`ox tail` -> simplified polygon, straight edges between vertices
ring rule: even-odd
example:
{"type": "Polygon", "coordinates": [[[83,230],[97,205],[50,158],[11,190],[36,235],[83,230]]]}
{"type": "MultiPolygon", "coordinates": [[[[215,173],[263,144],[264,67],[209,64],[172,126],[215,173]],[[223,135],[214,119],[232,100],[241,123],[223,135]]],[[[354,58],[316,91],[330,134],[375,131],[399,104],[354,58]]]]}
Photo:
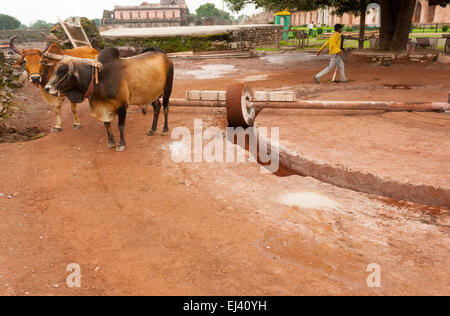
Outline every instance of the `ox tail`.
{"type": "Polygon", "coordinates": [[[170,98],[173,90],[174,74],[174,66],[173,62],[169,61],[169,65],[168,70],[166,85],[165,84],[163,99],[164,97],[164,107],[168,107],[170,98]]]}

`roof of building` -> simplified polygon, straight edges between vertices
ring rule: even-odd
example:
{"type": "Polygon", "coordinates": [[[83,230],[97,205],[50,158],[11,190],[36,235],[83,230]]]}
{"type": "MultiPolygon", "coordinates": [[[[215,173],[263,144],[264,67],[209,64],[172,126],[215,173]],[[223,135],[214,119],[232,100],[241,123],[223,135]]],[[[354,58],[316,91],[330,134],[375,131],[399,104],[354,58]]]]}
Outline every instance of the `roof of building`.
{"type": "Polygon", "coordinates": [[[281,16],[288,16],[292,15],[292,13],[287,11],[281,11],[283,12],[279,12],[274,15],[281,16]]]}

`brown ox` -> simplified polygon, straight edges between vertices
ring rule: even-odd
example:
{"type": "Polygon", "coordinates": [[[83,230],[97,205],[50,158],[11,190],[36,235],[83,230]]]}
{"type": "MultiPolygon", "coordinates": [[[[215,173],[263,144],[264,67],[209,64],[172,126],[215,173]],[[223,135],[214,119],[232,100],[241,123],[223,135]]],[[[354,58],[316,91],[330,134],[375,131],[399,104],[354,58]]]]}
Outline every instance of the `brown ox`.
{"type": "MultiPolygon", "coordinates": [[[[47,40],[46,46],[43,50],[39,49],[29,49],[25,50],[19,49],[14,45],[15,36],[10,39],[9,43],[12,50],[21,56],[15,65],[15,67],[25,64],[28,76],[31,83],[40,88],[43,100],[50,105],[54,106],[57,118],[56,120],[56,124],[52,131],[55,132],[62,130],[61,113],[61,108],[62,104],[65,99],[65,95],[55,96],[46,93],[45,87],[53,73],[55,65],[52,61],[44,57],[44,54],[48,52],[53,54],[64,55],[81,58],[95,59],[98,55],[98,51],[90,47],[82,47],[74,49],[66,50],[61,49],[58,45],[52,44],[47,40]]],[[[77,111],[77,103],[71,101],[72,110],[74,117],[74,123],[73,128],[78,130],[81,126],[77,111]]]]}
{"type": "Polygon", "coordinates": [[[103,66],[98,76],[98,84],[96,84],[95,68],[81,62],[70,60],[63,60],[57,64],[55,70],[46,87],[47,92],[54,95],[64,92],[72,102],[82,102],[85,97],[89,98],[91,110],[94,117],[105,123],[108,135],[108,148],[113,149],[115,145],[115,141],[111,131],[111,123],[115,117],[119,117],[120,142],[116,150],[121,151],[125,150],[124,130],[127,111],[129,105],[139,105],[145,114],[149,104],[153,104],[155,113],[152,127],[148,135],[154,135],[156,130],[161,107],[159,100],[162,95],[164,107],[165,121],[162,136],[167,135],[169,130],[168,124],[169,102],[172,93],[174,74],[174,66],[165,53],[157,48],[146,49],[142,54],[128,58],[120,58],[120,51],[115,48],[107,48],[99,55],[98,60],[103,66]]]}

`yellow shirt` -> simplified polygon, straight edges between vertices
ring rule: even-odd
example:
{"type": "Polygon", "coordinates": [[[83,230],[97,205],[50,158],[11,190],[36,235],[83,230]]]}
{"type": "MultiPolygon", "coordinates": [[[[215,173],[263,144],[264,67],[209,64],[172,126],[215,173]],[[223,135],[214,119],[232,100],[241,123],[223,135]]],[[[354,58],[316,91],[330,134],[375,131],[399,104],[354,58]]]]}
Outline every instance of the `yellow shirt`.
{"type": "Polygon", "coordinates": [[[331,36],[325,44],[321,47],[319,51],[321,51],[326,47],[329,45],[329,53],[330,55],[342,53],[341,47],[342,37],[341,33],[337,32],[331,36]]]}

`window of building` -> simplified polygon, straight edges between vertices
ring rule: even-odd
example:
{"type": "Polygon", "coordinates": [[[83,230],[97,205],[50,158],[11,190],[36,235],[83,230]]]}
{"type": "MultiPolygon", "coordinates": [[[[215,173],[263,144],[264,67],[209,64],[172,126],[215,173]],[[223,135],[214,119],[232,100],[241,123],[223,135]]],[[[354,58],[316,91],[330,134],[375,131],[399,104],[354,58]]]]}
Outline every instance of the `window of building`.
{"type": "Polygon", "coordinates": [[[175,16],[175,11],[172,11],[172,18],[175,19],[176,15],[175,16]]]}
{"type": "Polygon", "coordinates": [[[149,19],[150,19],[150,15],[149,12],[146,12],[146,18],[149,19]]]}

